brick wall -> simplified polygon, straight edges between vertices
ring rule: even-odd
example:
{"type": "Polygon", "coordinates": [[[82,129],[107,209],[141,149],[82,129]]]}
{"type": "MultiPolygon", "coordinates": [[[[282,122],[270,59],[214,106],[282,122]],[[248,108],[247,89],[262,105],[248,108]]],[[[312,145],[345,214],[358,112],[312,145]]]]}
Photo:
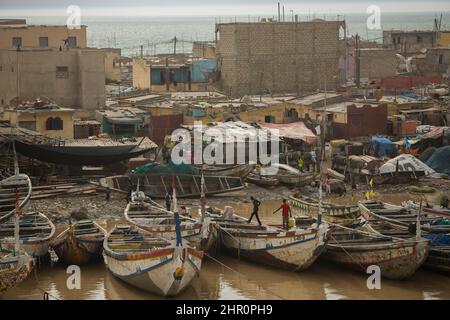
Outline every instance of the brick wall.
{"type": "Polygon", "coordinates": [[[256,94],[266,91],[274,93],[297,93],[301,94],[324,88],[325,75],[328,79],[328,89],[334,89],[337,81],[332,77],[339,74],[339,59],[343,53],[343,43],[339,39],[339,29],[343,22],[331,21],[314,21],[312,22],[288,22],[234,23],[218,25],[219,37],[217,52],[221,65],[221,90],[232,96],[241,96],[247,94],[256,94]]]}

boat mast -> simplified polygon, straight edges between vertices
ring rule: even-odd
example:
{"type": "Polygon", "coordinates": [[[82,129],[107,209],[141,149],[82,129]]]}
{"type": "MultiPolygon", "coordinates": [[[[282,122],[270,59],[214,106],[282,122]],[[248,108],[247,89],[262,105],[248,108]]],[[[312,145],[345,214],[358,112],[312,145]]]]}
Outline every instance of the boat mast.
{"type": "Polygon", "coordinates": [[[323,189],[322,191],[323,183],[323,162],[325,150],[325,145],[326,125],[326,121],[327,113],[326,115],[327,107],[327,78],[325,75],[325,85],[324,90],[325,88],[324,103],[324,115],[322,120],[320,133],[321,135],[321,146],[319,168],[319,193],[318,212],[318,216],[317,223],[318,227],[321,223],[322,219],[322,207],[323,189]]]}
{"type": "MultiPolygon", "coordinates": [[[[14,256],[18,256],[20,251],[20,224],[19,226],[20,220],[20,215],[19,192],[18,187],[16,184],[15,191],[16,200],[15,203],[15,210],[14,237],[15,241],[14,252],[14,256]]],[[[14,172],[17,179],[19,174],[19,169],[16,151],[15,146],[15,141],[13,141],[13,145],[14,167],[14,172]]]]}
{"type": "Polygon", "coordinates": [[[204,220],[205,213],[206,209],[206,198],[204,190],[205,181],[204,179],[203,170],[202,168],[201,181],[201,194],[200,198],[201,212],[201,222],[205,221],[204,220]]]}
{"type": "Polygon", "coordinates": [[[177,206],[176,189],[175,176],[173,179],[173,208],[175,224],[176,242],[176,246],[178,247],[182,245],[181,228],[180,223],[180,219],[177,206]]]}
{"type": "Polygon", "coordinates": [[[416,226],[416,239],[418,242],[421,238],[421,225],[420,221],[422,212],[423,199],[421,198],[420,202],[419,209],[417,217],[416,226]]]}

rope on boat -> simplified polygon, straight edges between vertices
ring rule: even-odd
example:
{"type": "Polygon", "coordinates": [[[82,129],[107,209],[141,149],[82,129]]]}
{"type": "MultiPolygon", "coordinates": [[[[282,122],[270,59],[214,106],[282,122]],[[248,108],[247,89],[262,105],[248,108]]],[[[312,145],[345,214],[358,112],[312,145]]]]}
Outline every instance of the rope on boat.
{"type": "Polygon", "coordinates": [[[356,261],[350,253],[348,253],[348,251],[341,245],[340,244],[334,237],[331,233],[331,238],[339,244],[341,249],[356,263],[360,266],[363,271],[367,271],[366,270],[363,265],[356,261]]]}
{"type": "Polygon", "coordinates": [[[226,233],[233,239],[238,243],[238,258],[240,261],[240,252],[241,244],[240,239],[239,239],[235,237],[230,233],[223,228],[219,225],[218,225],[220,230],[226,233]]]}

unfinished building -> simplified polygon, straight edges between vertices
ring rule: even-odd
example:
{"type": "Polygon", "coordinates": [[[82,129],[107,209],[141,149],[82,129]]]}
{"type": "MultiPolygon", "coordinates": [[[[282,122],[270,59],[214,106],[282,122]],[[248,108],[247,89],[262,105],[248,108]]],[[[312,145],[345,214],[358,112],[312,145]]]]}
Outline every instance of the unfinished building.
{"type": "Polygon", "coordinates": [[[324,88],[326,78],[328,89],[333,89],[342,78],[344,54],[345,21],[326,21],[317,19],[312,21],[304,22],[281,22],[229,23],[216,25],[216,29],[218,41],[217,54],[219,61],[221,76],[218,86],[226,94],[233,96],[241,96],[247,94],[276,93],[292,93],[301,94],[324,88]]]}

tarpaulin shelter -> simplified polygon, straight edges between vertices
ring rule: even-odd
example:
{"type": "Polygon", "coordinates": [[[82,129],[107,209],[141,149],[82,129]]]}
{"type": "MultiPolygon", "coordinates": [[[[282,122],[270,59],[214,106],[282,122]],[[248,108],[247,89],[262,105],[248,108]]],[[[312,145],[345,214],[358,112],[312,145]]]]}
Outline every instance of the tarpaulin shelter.
{"type": "Polygon", "coordinates": [[[396,145],[390,140],[384,137],[378,136],[373,136],[371,140],[371,142],[375,149],[375,153],[376,157],[388,156],[392,154],[396,147],[396,145]]]}
{"type": "Polygon", "coordinates": [[[380,174],[391,174],[397,172],[412,172],[418,176],[427,175],[431,175],[437,173],[433,169],[415,157],[411,155],[407,154],[403,154],[399,156],[388,161],[379,168],[380,174]]]}
{"type": "Polygon", "coordinates": [[[277,124],[262,122],[257,123],[261,128],[266,129],[274,129],[279,131],[279,137],[282,138],[294,140],[300,140],[305,142],[309,144],[314,144],[317,140],[317,136],[308,128],[306,126],[303,122],[297,122],[285,124],[277,124]]]}
{"type": "Polygon", "coordinates": [[[437,139],[443,136],[445,131],[448,127],[431,127],[429,132],[426,133],[421,136],[422,139],[437,139]]]}
{"type": "Polygon", "coordinates": [[[446,146],[436,149],[435,151],[427,161],[427,165],[434,169],[436,172],[445,174],[450,175],[450,146],[446,146]]]}

